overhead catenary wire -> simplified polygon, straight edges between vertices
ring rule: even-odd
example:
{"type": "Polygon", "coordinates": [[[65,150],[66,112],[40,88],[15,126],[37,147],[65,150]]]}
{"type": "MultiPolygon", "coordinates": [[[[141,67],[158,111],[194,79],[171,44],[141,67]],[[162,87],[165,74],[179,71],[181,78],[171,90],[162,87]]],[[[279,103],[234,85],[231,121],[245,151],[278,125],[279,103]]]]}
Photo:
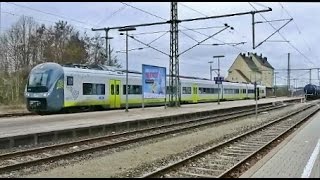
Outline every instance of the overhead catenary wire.
{"type": "Polygon", "coordinates": [[[251,2],[265,8],[269,8],[268,7],[262,4],[263,3],[251,2]]]}
{"type": "Polygon", "coordinates": [[[200,42],[194,38],[190,35],[189,35],[186,33],[181,31],[182,35],[183,34],[194,41],[198,43],[200,42]]]}
{"type": "Polygon", "coordinates": [[[168,33],[170,32],[168,31],[164,33],[155,39],[148,43],[148,45],[149,45],[154,42],[156,41],[168,33]]]}
{"type": "MultiPolygon", "coordinates": [[[[158,16],[146,11],[131,5],[129,5],[125,3],[121,2],[121,3],[126,4],[126,5],[142,12],[146,13],[150,15],[158,18],[163,20],[167,20],[165,18],[161,17],[158,16]]],[[[193,30],[190,28],[184,26],[183,27],[180,23],[179,26],[192,31],[207,37],[209,37],[209,36],[205,34],[195,30],[193,30]]],[[[216,38],[212,37],[211,38],[216,40],[222,43],[226,43],[225,42],[216,38]]],[[[239,47],[234,46],[230,46],[233,47],[239,50],[244,51],[244,50],[239,48],[239,47]]],[[[192,21],[192,19],[188,20],[191,21],[192,21]]],[[[151,24],[155,24],[157,23],[153,23],[151,24]]],[[[232,16],[231,14],[230,16],[232,16]]],[[[205,19],[204,17],[203,19],[205,19]]]]}
{"type": "MultiPolygon", "coordinates": [[[[316,66],[313,62],[298,49],[293,45],[291,45],[293,44],[289,42],[291,41],[288,41],[279,31],[277,32],[288,44],[307,60],[310,62],[308,63],[314,64],[312,65],[316,66]]],[[[268,21],[261,13],[257,13],[266,21],[268,21]]],[[[269,22],[268,23],[274,30],[278,30],[269,22]]],[[[250,5],[251,6],[256,10],[258,10],[249,2],[248,2],[250,5]]]]}
{"type": "MultiPolygon", "coordinates": [[[[7,14],[14,16],[23,17],[21,16],[32,18],[35,20],[45,22],[56,23],[56,22],[48,20],[41,19],[35,18],[31,16],[23,15],[19,15],[14,13],[8,12],[3,11],[2,13],[7,14]]],[[[72,26],[79,27],[85,29],[90,30],[90,28],[83,27],[83,26],[74,25],[72,26]]]]}
{"type": "Polygon", "coordinates": [[[61,18],[67,20],[68,20],[79,23],[89,26],[95,26],[95,25],[88,23],[84,22],[71,18],[59,15],[49,12],[47,12],[33,8],[23,5],[10,2],[6,2],[6,3],[14,5],[18,7],[24,8],[27,9],[38,12],[49,15],[61,18]]]}
{"type": "Polygon", "coordinates": [[[304,72],[301,74],[297,75],[293,78],[298,79],[300,78],[298,77],[302,78],[300,77],[307,75],[305,74],[309,74],[309,72],[304,72]]]}
{"type": "MultiPolygon", "coordinates": [[[[193,28],[189,30],[189,29],[178,30],[181,32],[185,31],[198,30],[210,29],[217,28],[222,28],[225,26],[209,26],[209,27],[193,28]]],[[[171,32],[167,30],[165,31],[155,31],[149,32],[135,33],[131,35],[145,35],[154,34],[166,32],[171,32]]]]}
{"type": "Polygon", "coordinates": [[[162,17],[156,15],[144,10],[131,5],[123,2],[121,2],[122,4],[126,4],[125,5],[138,10],[145,13],[158,18],[166,21],[169,20],[162,17]]]}
{"type": "MultiPolygon", "coordinates": [[[[209,16],[193,8],[191,8],[191,7],[186,5],[182,3],[178,3],[188,9],[193,11],[197,13],[206,17],[207,17],[209,16]]],[[[223,22],[216,19],[213,20],[215,20],[222,24],[225,24],[223,22]]],[[[240,35],[240,34],[236,29],[232,30],[234,31],[240,35]]],[[[245,35],[241,37],[247,37],[245,35]]],[[[234,33],[232,32],[228,31],[231,33],[234,33]]]]}
{"type": "Polygon", "coordinates": [[[101,24],[103,22],[108,20],[114,16],[118,13],[125,9],[127,6],[126,5],[122,5],[122,6],[111,14],[106,18],[102,20],[98,23],[95,25],[97,26],[101,24]]]}
{"type": "MultiPolygon", "coordinates": [[[[310,47],[304,38],[303,39],[302,33],[295,20],[293,20],[293,21],[295,25],[298,32],[301,36],[307,46],[309,50],[310,52],[311,50],[311,48],[310,47]]],[[[286,8],[279,2],[279,4],[286,13],[286,14],[292,18],[293,19],[293,18],[286,8]]]]}

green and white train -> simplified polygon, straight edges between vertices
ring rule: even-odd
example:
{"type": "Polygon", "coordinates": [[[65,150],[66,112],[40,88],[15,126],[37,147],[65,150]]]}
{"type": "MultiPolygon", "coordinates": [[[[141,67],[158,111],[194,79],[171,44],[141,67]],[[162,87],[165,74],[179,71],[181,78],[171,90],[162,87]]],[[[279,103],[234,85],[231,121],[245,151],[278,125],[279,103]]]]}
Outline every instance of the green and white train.
{"type": "MultiPolygon", "coordinates": [[[[112,71],[103,69],[102,66],[89,67],[78,65],[60,65],[56,63],[43,63],[34,67],[30,72],[25,90],[25,96],[28,110],[32,112],[43,113],[52,113],[67,110],[72,108],[77,109],[97,108],[114,109],[125,107],[126,101],[126,85],[125,81],[126,75],[123,71],[112,71]]],[[[218,100],[218,85],[213,81],[207,79],[203,79],[187,77],[180,77],[181,86],[181,103],[194,103],[216,101],[218,100]]],[[[221,86],[220,97],[221,100],[233,100],[250,99],[255,98],[254,85],[250,84],[223,82],[221,86]]],[[[128,101],[129,107],[142,107],[142,76],[138,73],[129,73],[128,86],[128,101]]],[[[144,99],[145,106],[149,106],[164,105],[165,99],[144,99]]],[[[266,87],[257,85],[258,95],[260,99],[266,97],[266,87]]],[[[167,100],[170,95],[167,92],[167,100]]],[[[167,82],[169,81],[167,76],[167,82]]]]}

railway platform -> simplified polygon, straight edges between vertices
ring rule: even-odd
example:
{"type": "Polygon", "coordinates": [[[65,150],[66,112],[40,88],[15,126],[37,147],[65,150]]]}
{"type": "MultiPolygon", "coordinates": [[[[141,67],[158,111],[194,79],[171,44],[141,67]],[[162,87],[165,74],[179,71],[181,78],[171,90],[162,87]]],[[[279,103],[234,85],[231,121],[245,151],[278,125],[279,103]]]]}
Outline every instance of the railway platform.
{"type": "Polygon", "coordinates": [[[320,178],[320,133],[319,129],[320,125],[320,114],[318,111],[307,123],[303,125],[295,132],[288,137],[281,143],[275,148],[268,153],[265,157],[260,160],[252,167],[250,169],[240,176],[240,178],[264,178],[268,177],[273,178],[320,178]]]}
{"type": "MultiPolygon", "coordinates": [[[[113,133],[111,132],[143,127],[151,125],[164,123],[171,121],[182,119],[199,117],[207,115],[211,115],[217,112],[239,107],[255,107],[255,100],[242,100],[240,101],[231,101],[221,102],[219,106],[217,102],[209,103],[204,103],[184,105],[178,108],[150,107],[135,109],[129,109],[129,112],[125,112],[123,109],[119,110],[102,111],[70,114],[62,114],[42,116],[30,116],[20,117],[0,118],[0,148],[6,148],[24,145],[37,144],[45,142],[54,141],[58,139],[86,136],[104,132],[113,133]]],[[[260,99],[258,102],[258,106],[264,104],[264,105],[279,102],[285,102],[296,101],[301,102],[305,99],[302,97],[296,97],[292,98],[284,97],[274,98],[260,99]]]]}

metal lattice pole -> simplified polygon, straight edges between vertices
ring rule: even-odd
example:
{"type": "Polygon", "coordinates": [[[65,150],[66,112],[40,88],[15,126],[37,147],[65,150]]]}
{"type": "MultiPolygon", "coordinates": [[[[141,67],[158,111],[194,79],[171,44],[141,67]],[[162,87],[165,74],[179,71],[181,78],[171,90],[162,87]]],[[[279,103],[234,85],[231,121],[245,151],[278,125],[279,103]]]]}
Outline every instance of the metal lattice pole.
{"type": "Polygon", "coordinates": [[[178,15],[177,2],[171,2],[171,16],[170,37],[170,53],[169,82],[170,91],[169,98],[169,106],[180,106],[180,101],[181,97],[180,92],[179,68],[178,49],[178,15]]]}

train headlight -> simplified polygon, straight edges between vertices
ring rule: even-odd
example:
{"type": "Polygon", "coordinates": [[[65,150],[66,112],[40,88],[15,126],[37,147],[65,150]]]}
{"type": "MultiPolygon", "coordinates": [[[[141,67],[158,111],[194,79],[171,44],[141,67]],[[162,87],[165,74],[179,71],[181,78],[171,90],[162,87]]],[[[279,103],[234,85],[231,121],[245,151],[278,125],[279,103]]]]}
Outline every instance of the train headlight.
{"type": "Polygon", "coordinates": [[[44,97],[47,97],[49,93],[44,93],[44,97]]]}
{"type": "Polygon", "coordinates": [[[25,96],[29,97],[30,95],[31,94],[27,92],[26,91],[25,96]]]}

